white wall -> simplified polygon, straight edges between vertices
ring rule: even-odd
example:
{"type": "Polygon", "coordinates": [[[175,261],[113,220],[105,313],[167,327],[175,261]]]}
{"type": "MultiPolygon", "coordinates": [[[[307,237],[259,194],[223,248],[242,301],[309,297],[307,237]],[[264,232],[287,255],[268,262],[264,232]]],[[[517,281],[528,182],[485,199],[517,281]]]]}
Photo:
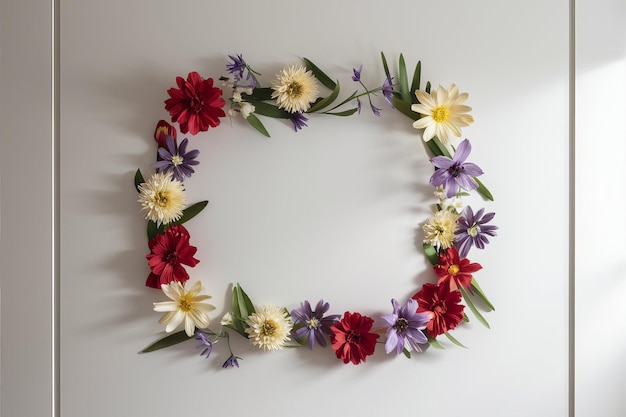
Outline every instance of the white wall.
{"type": "MultiPolygon", "coordinates": [[[[61,1],[61,199],[60,286],[61,308],[60,409],[63,416],[155,415],[248,412],[280,391],[284,395],[278,413],[296,410],[312,416],[311,398],[322,398],[323,407],[345,407],[346,397],[354,414],[407,412],[418,404],[422,414],[567,416],[568,354],[568,206],[568,5],[566,1],[497,5],[487,2],[431,4],[364,2],[358,8],[318,2],[301,21],[302,4],[278,1],[233,10],[232,4],[128,2],[90,3],[61,1]],[[153,124],[166,116],[161,103],[175,76],[195,69],[219,76],[225,53],[243,52],[266,75],[303,54],[349,81],[349,69],[360,64],[379,74],[378,51],[424,61],[425,77],[443,85],[454,81],[470,93],[476,123],[465,132],[475,142],[475,157],[487,172],[485,179],[494,193],[500,236],[480,260],[485,266],[480,282],[499,308],[490,317],[492,331],[473,325],[457,334],[472,348],[430,352],[411,361],[377,354],[363,367],[342,366],[327,354],[289,351],[263,356],[236,342],[246,359],[239,370],[221,371],[217,361],[201,361],[191,344],[140,357],[134,353],[153,340],[161,330],[150,307],[155,294],[143,287],[145,243],[131,183],[132,171],[151,162],[153,124]],[[549,237],[550,256],[536,255],[538,236],[549,237]],[[162,388],[174,385],[178,394],[166,399],[162,388]]],[[[301,298],[323,296],[338,304],[362,308],[365,299],[372,314],[386,310],[391,296],[408,296],[423,262],[409,244],[414,225],[425,217],[427,195],[415,188],[425,183],[424,159],[404,118],[387,113],[381,122],[366,114],[351,120],[312,120],[308,129],[295,135],[279,124],[268,124],[274,137],[266,141],[238,123],[197,139],[207,176],[188,185],[195,198],[210,198],[211,206],[196,223],[195,243],[203,250],[202,262],[194,271],[213,292],[218,311],[223,307],[227,283],[238,279],[262,303],[279,302],[293,308],[301,298]],[[309,175],[324,161],[331,184],[309,175]],[[311,240],[278,228],[288,220],[311,240]],[[333,286],[358,287],[365,276],[368,286],[355,295],[333,286]],[[311,192],[319,193],[309,201],[326,203],[303,215],[311,192]],[[307,194],[286,197],[283,186],[307,194]],[[295,276],[298,283],[287,289],[284,283],[295,276]],[[289,169],[289,177],[267,166],[289,169]],[[251,191],[251,179],[265,185],[251,191]],[[315,228],[313,220],[333,228],[315,228]]],[[[50,254],[39,264],[6,241],[42,242],[38,254],[50,253],[50,227],[50,187],[38,185],[44,201],[37,212],[25,212],[17,202],[29,198],[5,179],[18,168],[10,156],[23,148],[13,140],[23,129],[21,118],[4,110],[26,91],[36,91],[11,64],[26,59],[5,40],[19,36],[36,49],[48,44],[34,34],[24,35],[11,23],[22,9],[3,6],[1,104],[2,130],[1,199],[2,229],[2,415],[44,415],[51,408],[50,343],[50,254]],[[43,294],[26,316],[45,328],[41,333],[26,332],[6,316],[21,312],[17,294],[43,294]],[[7,280],[27,269],[33,282],[7,280]],[[15,230],[18,223],[41,221],[38,226],[15,230]],[[34,350],[28,355],[18,353],[25,345],[34,350]]],[[[27,65],[34,78],[50,85],[46,64],[27,65]]],[[[50,157],[50,135],[38,134],[31,143],[50,157]]],[[[27,168],[48,181],[50,164],[42,161],[27,168]]],[[[42,116],[32,128],[50,132],[50,120],[42,116]]],[[[607,395],[607,411],[624,409],[607,395]]],[[[606,368],[602,376],[619,381],[620,376],[606,368]]],[[[45,33],[50,21],[43,17],[38,29],[45,33]]],[[[580,363],[579,384],[584,384],[584,364],[580,363]]],[[[589,396],[576,404],[584,412],[589,396]]]]}

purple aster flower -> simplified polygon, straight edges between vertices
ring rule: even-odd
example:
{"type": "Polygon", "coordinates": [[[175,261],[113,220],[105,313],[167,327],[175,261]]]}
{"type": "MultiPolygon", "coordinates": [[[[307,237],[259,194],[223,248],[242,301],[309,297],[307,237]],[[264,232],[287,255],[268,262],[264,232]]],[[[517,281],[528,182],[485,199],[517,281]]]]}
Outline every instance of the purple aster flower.
{"type": "Polygon", "coordinates": [[[352,80],[356,82],[360,82],[361,73],[363,65],[360,65],[359,69],[353,68],[353,73],[352,80]]]}
{"type": "Polygon", "coordinates": [[[201,356],[206,355],[207,360],[212,350],[212,343],[207,337],[207,335],[202,332],[196,330],[195,335],[195,339],[200,341],[196,348],[200,348],[204,347],[204,349],[201,353],[201,356]]]}
{"type": "Polygon", "coordinates": [[[304,127],[307,127],[306,121],[308,121],[308,118],[304,116],[304,114],[300,112],[290,113],[290,119],[292,122],[294,126],[294,128],[296,132],[304,127]]]}
{"type": "Polygon", "coordinates": [[[394,107],[392,102],[393,92],[393,88],[392,81],[390,77],[386,77],[382,88],[383,95],[385,99],[393,109],[394,107]]]}
{"type": "Polygon", "coordinates": [[[483,170],[475,164],[465,162],[471,151],[471,145],[468,139],[464,139],[458,147],[452,159],[445,156],[436,156],[429,161],[437,168],[431,177],[429,183],[434,186],[443,186],[446,191],[446,196],[450,198],[457,194],[461,188],[468,190],[477,189],[478,183],[472,178],[483,174],[483,170]]]}
{"type": "Polygon", "coordinates": [[[460,258],[465,258],[473,245],[479,249],[484,249],[485,245],[490,242],[486,236],[496,236],[497,226],[485,224],[494,219],[495,213],[492,212],[484,214],[484,208],[481,208],[475,215],[470,206],[466,206],[463,211],[461,216],[458,220],[458,227],[456,231],[457,238],[455,242],[455,247],[457,248],[460,258]]]}
{"type": "Polygon", "coordinates": [[[370,106],[373,112],[376,116],[380,116],[381,114],[381,109],[374,106],[372,102],[370,100],[370,106]]]}
{"type": "Polygon", "coordinates": [[[394,350],[400,355],[406,347],[409,352],[413,350],[421,352],[420,343],[424,344],[429,341],[423,332],[432,316],[430,312],[417,313],[418,303],[415,299],[409,299],[402,308],[395,299],[392,299],[393,313],[382,317],[389,325],[387,332],[387,340],[385,344],[385,349],[388,354],[394,350]]]}
{"type": "Polygon", "coordinates": [[[233,367],[237,366],[235,367],[239,368],[238,359],[242,359],[240,358],[235,356],[231,353],[230,357],[226,360],[222,366],[224,368],[233,367]]]}
{"type": "Polygon", "coordinates": [[[229,74],[233,74],[236,78],[236,80],[243,78],[244,71],[247,67],[246,61],[242,58],[242,54],[237,54],[236,56],[228,55],[228,56],[233,62],[226,65],[227,71],[229,74]]]}
{"type": "Polygon", "coordinates": [[[312,311],[309,301],[303,301],[300,308],[292,310],[291,315],[294,321],[295,329],[293,333],[296,338],[304,338],[308,339],[310,348],[313,349],[316,340],[320,346],[326,346],[326,341],[323,333],[330,334],[330,328],[335,322],[339,320],[340,315],[329,315],[324,318],[324,314],[329,310],[329,304],[320,299],[316,306],[315,311],[312,311]]]}
{"type": "Polygon", "coordinates": [[[194,159],[199,155],[199,150],[192,150],[188,152],[186,150],[188,142],[187,138],[184,139],[178,147],[175,140],[172,136],[166,136],[166,142],[167,148],[161,146],[158,150],[158,155],[162,159],[153,164],[153,166],[164,172],[171,172],[174,178],[182,182],[184,181],[184,176],[189,177],[196,171],[190,166],[199,164],[199,162],[194,159]]]}

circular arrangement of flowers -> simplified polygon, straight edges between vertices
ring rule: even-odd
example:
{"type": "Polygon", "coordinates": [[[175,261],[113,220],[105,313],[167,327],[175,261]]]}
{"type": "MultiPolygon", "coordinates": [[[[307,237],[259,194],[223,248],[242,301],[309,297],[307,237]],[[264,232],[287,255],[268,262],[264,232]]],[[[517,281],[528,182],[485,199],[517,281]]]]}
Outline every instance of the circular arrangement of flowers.
{"type": "Polygon", "coordinates": [[[150,271],[145,285],[159,290],[167,301],[154,302],[154,310],[163,314],[159,322],[165,325],[166,336],[146,348],[144,352],[153,351],[192,339],[196,340],[203,356],[209,358],[218,341],[225,341],[229,355],[222,367],[239,367],[240,357],[233,352],[229,341],[231,330],[249,340],[252,346],[265,351],[275,351],[291,346],[330,348],[338,359],[346,363],[359,364],[372,355],[378,345],[383,345],[387,354],[411,356],[411,352],[422,352],[425,346],[442,347],[437,338],[443,335],[456,345],[464,346],[449,333],[468,318],[466,307],[481,324],[490,327],[472,300],[478,298],[491,311],[493,307],[473,275],[483,267],[467,258],[472,250],[484,249],[498,228],[490,223],[496,214],[465,205],[462,199],[473,191],[490,201],[494,198],[478,178],[484,171],[469,160],[472,147],[468,139],[460,140],[462,128],[472,123],[471,108],[465,104],[469,94],[460,92],[456,85],[420,88],[421,63],[417,64],[412,78],[408,77],[404,57],[400,55],[396,77],[391,75],[385,55],[381,54],[385,78],[379,86],[369,89],[361,79],[362,66],[353,69],[352,79],[360,89],[340,100],[341,86],[305,57],[302,64],[285,66],[265,88],[260,85],[259,74],[240,55],[230,56],[224,77],[206,79],[196,72],[175,79],[177,87],[169,89],[165,105],[173,125],[164,120],[158,122],[154,136],[158,148],[154,174],[146,179],[138,169],[134,178],[142,213],[146,218],[149,252],[146,257],[150,271]],[[288,119],[296,133],[306,127],[311,114],[350,116],[361,112],[363,102],[379,117],[383,110],[374,104],[379,94],[393,108],[410,118],[415,128],[421,130],[434,170],[429,182],[434,188],[435,203],[432,216],[423,223],[423,252],[433,266],[433,281],[415,289],[415,294],[407,300],[392,299],[390,313],[371,318],[358,310],[333,315],[329,302],[304,300],[290,311],[282,306],[255,304],[239,283],[233,284],[230,311],[220,318],[219,330],[212,329],[210,296],[204,293],[201,281],[191,282],[187,270],[199,262],[188,230],[183,224],[201,212],[208,201],[187,204],[184,181],[195,173],[194,166],[199,164],[199,150],[189,149],[189,138],[178,141],[178,134],[194,135],[219,127],[222,118],[242,116],[257,132],[269,137],[261,117],[288,119]],[[225,89],[232,93],[228,101],[222,97],[225,89]]]}

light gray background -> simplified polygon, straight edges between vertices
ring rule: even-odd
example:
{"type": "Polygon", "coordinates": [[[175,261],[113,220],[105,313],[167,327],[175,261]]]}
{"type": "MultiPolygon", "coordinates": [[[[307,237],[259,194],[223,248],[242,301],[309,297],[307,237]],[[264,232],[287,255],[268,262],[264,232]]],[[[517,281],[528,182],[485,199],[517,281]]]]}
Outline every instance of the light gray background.
{"type": "MultiPolygon", "coordinates": [[[[568,375],[569,201],[569,5],[566,1],[495,4],[491,2],[361,2],[358,7],[318,1],[314,7],[279,1],[234,8],[232,4],[131,2],[107,3],[61,1],[60,96],[60,178],[52,178],[50,4],[34,2],[2,6],[1,96],[2,138],[1,190],[2,276],[2,416],[45,415],[57,407],[63,416],[155,415],[256,412],[260,415],[298,413],[306,416],[337,409],[365,415],[413,411],[443,415],[568,415],[568,375]],[[306,55],[348,84],[351,68],[363,63],[371,84],[381,77],[377,56],[382,49],[393,59],[403,51],[410,65],[422,59],[425,77],[438,84],[458,83],[469,95],[476,123],[463,132],[475,143],[474,157],[487,172],[485,180],[498,199],[491,206],[502,231],[489,251],[476,257],[485,267],[479,280],[496,304],[497,312],[489,315],[492,331],[472,323],[456,335],[472,348],[431,351],[410,361],[377,353],[363,367],[342,366],[327,352],[291,351],[262,355],[237,344],[245,358],[239,371],[221,371],[217,361],[201,361],[191,344],[149,355],[135,355],[162,330],[149,306],[159,297],[143,286],[145,242],[131,181],[133,170],[151,163],[153,125],[166,116],[161,103],[175,76],[194,70],[216,77],[223,72],[224,54],[241,52],[269,78],[281,65],[306,55]],[[59,195],[60,240],[52,246],[52,195],[59,195]],[[51,266],[57,252],[60,261],[58,298],[53,298],[51,266]],[[52,337],[54,302],[61,302],[56,345],[52,337]],[[51,363],[57,357],[61,376],[53,380],[51,363]],[[61,404],[53,404],[52,382],[60,392],[61,404]]],[[[268,123],[273,139],[262,139],[239,121],[193,139],[202,152],[202,174],[189,183],[190,199],[211,199],[210,207],[193,225],[193,237],[202,261],[192,272],[208,286],[222,312],[228,282],[240,281],[259,303],[281,303],[292,309],[302,298],[327,298],[337,305],[378,314],[388,310],[389,298],[410,296],[425,262],[411,246],[413,230],[428,214],[427,167],[419,138],[404,118],[389,111],[379,120],[366,113],[348,120],[316,118],[296,136],[282,123],[268,123]]],[[[600,394],[604,415],[617,415],[624,405],[615,399],[623,380],[616,360],[624,345],[620,321],[599,335],[609,343],[599,347],[583,332],[601,312],[579,315],[576,405],[580,415],[593,415],[600,394]],[[604,367],[590,366],[601,355],[604,367]]],[[[582,44],[586,75],[607,67],[601,75],[578,80],[592,92],[604,97],[591,80],[616,78],[623,92],[623,43],[598,60],[591,42],[582,44]]],[[[577,284],[602,307],[616,288],[591,284],[598,276],[584,245],[577,245],[577,284]]],[[[611,28],[588,7],[579,25],[590,38],[611,28]]],[[[600,166],[585,147],[577,155],[578,173],[588,180],[600,166]]],[[[608,17],[624,15],[621,5],[607,1],[608,17]]],[[[590,206],[577,220],[588,225],[595,214],[590,206]]],[[[619,264],[604,265],[616,286],[619,264]]],[[[609,182],[624,176],[616,161],[609,182]]],[[[597,117],[624,107],[623,98],[597,117]]],[[[618,46],[624,32],[610,33],[618,46]]],[[[577,203],[591,201],[578,192],[577,203]]],[[[597,144],[593,129],[587,143],[597,144]]]]}

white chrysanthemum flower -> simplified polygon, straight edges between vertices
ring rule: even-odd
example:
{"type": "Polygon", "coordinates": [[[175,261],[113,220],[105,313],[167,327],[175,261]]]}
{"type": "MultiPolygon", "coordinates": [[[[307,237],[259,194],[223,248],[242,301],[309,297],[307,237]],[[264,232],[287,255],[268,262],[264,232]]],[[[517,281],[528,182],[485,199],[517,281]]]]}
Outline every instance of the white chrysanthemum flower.
{"type": "Polygon", "coordinates": [[[255,111],[255,106],[251,104],[248,102],[244,102],[240,103],[240,110],[243,117],[247,119],[249,115],[255,111]]]}
{"type": "Polygon", "coordinates": [[[138,201],[142,206],[142,211],[144,211],[146,220],[150,220],[159,224],[168,224],[179,219],[182,215],[186,201],[183,183],[171,177],[171,173],[157,172],[146,182],[139,185],[139,197],[138,201]]]}
{"type": "Polygon", "coordinates": [[[447,249],[453,246],[459,215],[449,210],[440,210],[435,213],[435,215],[427,220],[423,227],[423,230],[425,234],[424,242],[433,246],[438,249],[442,248],[447,249]]]}
{"type": "Polygon", "coordinates": [[[252,344],[266,350],[281,350],[289,339],[289,335],[293,326],[288,314],[283,308],[275,306],[262,306],[254,313],[247,318],[246,323],[248,326],[245,330],[252,344]]]}
{"type": "Polygon", "coordinates": [[[200,295],[203,289],[201,281],[197,281],[189,291],[185,290],[184,285],[177,281],[173,281],[169,284],[163,284],[161,288],[165,295],[173,301],[153,303],[154,307],[154,311],[167,313],[158,321],[162,324],[166,324],[166,333],[171,332],[183,322],[186,334],[190,337],[194,336],[195,328],[203,329],[209,326],[210,322],[208,313],[216,308],[214,306],[203,302],[211,298],[209,295],[200,295]]]}
{"type": "Polygon", "coordinates": [[[447,210],[450,209],[454,210],[455,212],[459,214],[462,212],[463,208],[463,203],[461,198],[457,196],[450,198],[445,198],[441,203],[442,208],[447,210]]]}
{"type": "Polygon", "coordinates": [[[461,137],[461,132],[460,127],[467,126],[474,121],[472,116],[464,113],[471,111],[471,107],[461,104],[468,99],[468,93],[459,94],[458,88],[455,84],[451,84],[448,90],[440,85],[437,89],[429,94],[424,91],[418,90],[414,93],[421,104],[413,104],[410,110],[424,115],[413,123],[413,127],[420,129],[424,127],[423,140],[428,141],[436,135],[443,144],[449,144],[451,136],[461,137]]]}
{"type": "Polygon", "coordinates": [[[224,326],[228,326],[232,324],[233,322],[233,318],[230,312],[226,312],[220,322],[220,325],[224,326]]]}
{"type": "Polygon", "coordinates": [[[287,66],[278,74],[272,85],[273,92],[271,97],[276,99],[279,108],[282,108],[290,113],[305,112],[310,108],[310,104],[314,102],[319,96],[317,80],[311,71],[307,71],[303,66],[299,65],[297,66],[287,66]]]}

